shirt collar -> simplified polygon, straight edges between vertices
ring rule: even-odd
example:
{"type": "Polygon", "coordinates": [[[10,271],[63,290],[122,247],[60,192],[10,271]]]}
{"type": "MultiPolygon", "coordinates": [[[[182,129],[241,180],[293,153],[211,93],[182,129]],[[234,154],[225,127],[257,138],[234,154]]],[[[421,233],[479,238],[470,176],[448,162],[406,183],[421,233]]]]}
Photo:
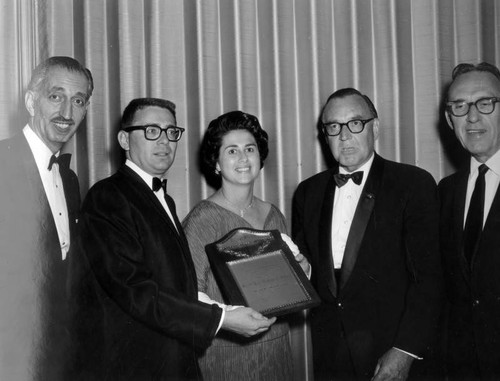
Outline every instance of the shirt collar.
{"type": "MultiPolygon", "coordinates": [[[[32,129],[28,124],[23,129],[23,133],[29,145],[32,152],[39,171],[42,172],[43,170],[48,171],[48,167],[50,159],[53,154],[52,152],[32,129]]],[[[59,157],[60,150],[54,154],[59,157]]]]}
{"type": "MultiPolygon", "coordinates": [[[[365,183],[374,160],[374,154],[373,152],[371,156],[366,163],[356,170],[354,172],[362,171],[363,172],[363,176],[361,184],[358,185],[362,187],[363,187],[365,183]]],[[[346,169],[339,165],[339,173],[343,174],[347,174],[350,173],[346,171],[346,169]]]]}
{"type": "MultiPolygon", "coordinates": [[[[496,174],[496,175],[500,177],[500,150],[499,150],[483,164],[485,164],[488,166],[489,170],[496,174]]],[[[479,166],[484,163],[482,163],[481,163],[471,156],[470,165],[470,175],[477,173],[479,166]]]]}
{"type": "Polygon", "coordinates": [[[127,159],[125,163],[127,166],[140,176],[150,189],[152,189],[153,178],[158,176],[153,176],[146,172],[142,169],[136,164],[132,161],[128,159],[127,159]]]}

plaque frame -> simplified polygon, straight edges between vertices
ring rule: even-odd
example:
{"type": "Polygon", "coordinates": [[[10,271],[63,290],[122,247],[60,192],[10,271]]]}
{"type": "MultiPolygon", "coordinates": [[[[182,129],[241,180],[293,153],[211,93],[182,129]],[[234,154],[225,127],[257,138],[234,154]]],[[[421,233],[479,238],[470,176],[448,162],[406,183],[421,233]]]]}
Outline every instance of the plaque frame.
{"type": "Polygon", "coordinates": [[[206,245],[205,249],[211,265],[212,270],[225,299],[232,305],[242,305],[251,307],[268,317],[283,315],[314,307],[320,304],[320,299],[316,292],[286,243],[282,239],[279,230],[260,230],[248,228],[238,228],[232,230],[216,242],[206,245]]]}

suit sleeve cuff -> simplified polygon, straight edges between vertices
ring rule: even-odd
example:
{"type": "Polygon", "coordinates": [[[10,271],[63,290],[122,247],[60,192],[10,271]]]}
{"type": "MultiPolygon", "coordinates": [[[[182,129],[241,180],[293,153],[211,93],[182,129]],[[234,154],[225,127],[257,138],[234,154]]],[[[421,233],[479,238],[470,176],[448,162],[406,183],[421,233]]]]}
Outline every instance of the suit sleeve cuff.
{"type": "Polygon", "coordinates": [[[227,307],[226,305],[218,302],[210,298],[207,294],[202,292],[198,292],[198,300],[201,302],[208,304],[215,304],[219,306],[222,310],[222,312],[220,320],[218,324],[218,326],[215,332],[216,336],[222,326],[225,316],[225,310],[227,307]]]}

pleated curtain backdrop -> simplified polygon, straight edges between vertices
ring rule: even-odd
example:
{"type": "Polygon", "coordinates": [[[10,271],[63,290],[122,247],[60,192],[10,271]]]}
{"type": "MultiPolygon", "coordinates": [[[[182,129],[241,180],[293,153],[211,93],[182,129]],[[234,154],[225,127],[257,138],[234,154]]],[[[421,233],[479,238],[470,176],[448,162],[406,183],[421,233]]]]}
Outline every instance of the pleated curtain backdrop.
{"type": "Polygon", "coordinates": [[[167,98],[177,103],[179,125],[188,128],[179,145],[176,161],[169,174],[169,189],[177,201],[181,219],[201,199],[213,192],[199,172],[197,159],[199,144],[208,123],[223,112],[238,109],[257,115],[270,137],[270,154],[257,184],[256,195],[278,205],[289,219],[292,194],[300,181],[326,168],[329,158],[318,136],[317,124],[321,106],[331,92],[342,87],[356,87],[371,97],[378,109],[382,127],[376,150],[384,157],[426,168],[438,180],[454,171],[464,156],[442,116],[442,97],[453,67],[459,62],[478,62],[484,60],[499,65],[499,34],[500,2],[491,0],[111,0],[1,0],[0,48],[3,53],[0,59],[0,114],[4,123],[0,129],[0,138],[11,136],[27,122],[23,96],[33,66],[51,55],[70,55],[82,61],[92,71],[96,85],[86,120],[66,149],[74,154],[73,165],[80,178],[83,194],[97,181],[112,174],[123,160],[116,138],[120,114],[131,98],[149,96],[167,98]]]}
{"type": "Polygon", "coordinates": [[[176,200],[181,219],[199,201],[213,192],[199,172],[197,156],[201,139],[208,123],[223,112],[238,109],[257,115],[270,137],[270,153],[256,187],[256,195],[279,206],[287,218],[291,219],[291,199],[297,183],[327,167],[330,160],[318,136],[317,124],[322,105],[330,93],[342,87],[355,87],[371,97],[379,111],[381,129],[376,151],[386,158],[419,166],[431,172],[437,181],[454,171],[465,156],[443,119],[442,97],[456,63],[486,61],[499,65],[500,2],[493,0],[0,0],[0,114],[0,139],[18,132],[28,120],[23,98],[32,67],[51,55],[70,55],[83,62],[94,73],[95,89],[85,122],[65,149],[73,154],[72,165],[79,175],[83,195],[97,181],[114,173],[123,160],[116,138],[120,114],[131,98],[148,96],[166,98],[176,102],[178,124],[188,129],[179,144],[176,160],[169,174],[169,191],[176,200]]]}

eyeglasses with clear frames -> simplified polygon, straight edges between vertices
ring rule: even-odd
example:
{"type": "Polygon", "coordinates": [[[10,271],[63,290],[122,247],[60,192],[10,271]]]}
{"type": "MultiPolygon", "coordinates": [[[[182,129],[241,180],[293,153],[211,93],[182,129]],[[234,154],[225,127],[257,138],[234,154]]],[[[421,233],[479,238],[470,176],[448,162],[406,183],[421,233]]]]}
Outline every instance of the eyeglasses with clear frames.
{"type": "Polygon", "coordinates": [[[128,126],[123,128],[124,131],[128,132],[136,130],[143,130],[144,132],[145,139],[153,141],[159,139],[163,131],[165,131],[167,139],[172,142],[176,142],[180,140],[183,132],[186,130],[182,127],[174,126],[170,125],[165,128],[161,128],[160,126],[156,125],[145,125],[143,126],[128,126]]]}
{"type": "Polygon", "coordinates": [[[364,129],[366,124],[375,119],[374,117],[369,119],[357,119],[351,120],[346,123],[340,123],[336,122],[326,123],[323,124],[323,130],[326,136],[336,136],[340,135],[342,129],[345,125],[351,133],[356,134],[361,133],[364,129]]]}
{"type": "Polygon", "coordinates": [[[492,97],[485,98],[481,98],[475,101],[475,102],[455,101],[448,102],[446,106],[448,112],[454,116],[459,117],[467,115],[469,111],[471,106],[474,105],[479,113],[487,115],[492,113],[494,111],[496,102],[500,102],[500,98],[492,97]]]}

